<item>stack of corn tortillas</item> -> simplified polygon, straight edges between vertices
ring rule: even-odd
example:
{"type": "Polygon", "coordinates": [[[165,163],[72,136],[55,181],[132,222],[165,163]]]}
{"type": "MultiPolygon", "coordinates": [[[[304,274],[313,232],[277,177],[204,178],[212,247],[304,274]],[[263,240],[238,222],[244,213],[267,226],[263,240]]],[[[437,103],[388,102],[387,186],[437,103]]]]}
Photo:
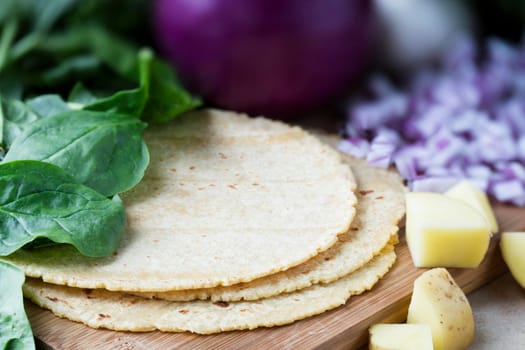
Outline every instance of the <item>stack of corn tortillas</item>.
{"type": "Polygon", "coordinates": [[[151,155],[151,164],[145,177],[135,189],[122,195],[127,212],[128,227],[120,248],[113,256],[101,259],[83,257],[68,245],[29,251],[22,250],[6,258],[22,268],[29,277],[24,288],[25,296],[58,315],[96,327],[134,331],[162,330],[207,333],[285,324],[343,305],[350,296],[369,290],[388,271],[395,261],[394,245],[397,241],[397,224],[404,213],[404,189],[400,177],[391,172],[367,166],[365,162],[343,156],[302,129],[262,118],[252,118],[228,112],[208,110],[188,114],[168,125],[147,128],[145,136],[151,155]]]}

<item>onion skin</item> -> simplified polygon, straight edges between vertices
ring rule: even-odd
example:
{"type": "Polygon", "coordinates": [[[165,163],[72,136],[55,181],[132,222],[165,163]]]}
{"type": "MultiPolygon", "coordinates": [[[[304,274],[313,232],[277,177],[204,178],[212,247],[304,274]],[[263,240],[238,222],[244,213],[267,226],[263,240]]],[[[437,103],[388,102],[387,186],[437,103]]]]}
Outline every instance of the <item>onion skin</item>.
{"type": "Polygon", "coordinates": [[[316,107],[342,92],[360,73],[365,64],[373,26],[372,7],[370,0],[159,0],[155,0],[153,12],[153,31],[160,49],[177,70],[186,85],[216,106],[256,114],[281,117],[295,115],[316,107]]]}

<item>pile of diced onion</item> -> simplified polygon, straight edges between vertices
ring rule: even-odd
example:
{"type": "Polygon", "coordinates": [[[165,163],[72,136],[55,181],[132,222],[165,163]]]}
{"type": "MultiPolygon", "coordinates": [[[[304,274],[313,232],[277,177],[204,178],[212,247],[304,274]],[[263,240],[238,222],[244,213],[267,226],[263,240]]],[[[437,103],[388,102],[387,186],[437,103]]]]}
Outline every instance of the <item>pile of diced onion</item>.
{"type": "Polygon", "coordinates": [[[460,180],[467,179],[498,200],[521,206],[525,206],[525,43],[517,46],[495,39],[488,40],[483,48],[478,50],[472,40],[463,39],[444,57],[438,68],[420,70],[411,77],[404,89],[397,88],[385,78],[376,76],[370,80],[370,96],[348,103],[348,118],[344,132],[345,138],[339,145],[340,150],[358,157],[365,157],[371,165],[383,167],[395,166],[412,190],[442,192],[460,180]]]}

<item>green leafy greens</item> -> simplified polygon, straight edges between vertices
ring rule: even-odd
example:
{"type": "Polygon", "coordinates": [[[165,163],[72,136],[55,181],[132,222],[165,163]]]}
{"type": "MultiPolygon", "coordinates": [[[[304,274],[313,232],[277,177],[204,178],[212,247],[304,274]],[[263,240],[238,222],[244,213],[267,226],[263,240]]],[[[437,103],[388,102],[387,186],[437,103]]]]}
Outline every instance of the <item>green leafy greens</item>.
{"type": "Polygon", "coordinates": [[[25,314],[22,293],[22,285],[24,281],[24,273],[15,266],[7,262],[0,260],[0,295],[0,349],[4,350],[26,350],[35,349],[34,341],[31,328],[28,320],[25,314]]]}
{"type": "Polygon", "coordinates": [[[37,95],[43,91],[67,95],[79,80],[90,87],[90,93],[97,99],[84,108],[92,110],[116,111],[120,113],[130,113],[150,122],[164,122],[174,118],[181,113],[199,106],[202,102],[182,88],[173,70],[147,50],[139,50],[140,46],[148,41],[147,32],[148,25],[144,21],[148,14],[149,1],[139,0],[117,0],[109,2],[102,0],[58,0],[48,1],[18,0],[2,0],[0,4],[0,94],[9,98],[37,95]],[[128,38],[142,38],[138,43],[128,38]]]}
{"type": "MultiPolygon", "coordinates": [[[[166,122],[186,111],[198,107],[202,101],[187,92],[178,81],[175,72],[148,48],[139,49],[148,41],[145,17],[150,3],[144,0],[117,0],[110,2],[99,0],[60,0],[35,2],[31,0],[5,0],[0,3],[0,160],[1,166],[15,174],[22,174],[27,165],[24,160],[40,161],[58,166],[70,177],[70,191],[82,193],[87,187],[104,197],[112,197],[135,186],[142,178],[149,162],[149,153],[141,135],[148,123],[166,122]]],[[[38,225],[43,225],[45,231],[48,226],[35,218],[48,215],[41,208],[52,203],[59,203],[63,194],[42,184],[48,203],[30,209],[34,211],[32,225],[25,234],[39,232],[38,225]]],[[[32,246],[41,246],[30,239],[21,240],[18,231],[8,230],[1,233],[3,241],[32,242],[32,246]]],[[[73,243],[73,238],[68,240],[46,233],[46,243],[73,243]]],[[[82,222],[111,220],[111,214],[101,211],[98,218],[90,217],[82,222]]],[[[44,176],[57,177],[58,169],[41,165],[44,176]]],[[[0,225],[12,225],[12,216],[0,216],[0,225]]],[[[49,181],[41,177],[33,177],[31,182],[36,191],[40,182],[49,181]]],[[[105,229],[100,225],[91,224],[89,229],[102,231],[94,234],[101,236],[105,229]]],[[[13,186],[14,175],[5,176],[13,186]]],[[[20,183],[21,188],[11,190],[17,192],[29,185],[20,183]]],[[[113,253],[109,248],[106,254],[113,253]]],[[[9,189],[5,187],[4,196],[9,189]]],[[[17,249],[23,246],[17,243],[17,249]]]]}
{"type": "Polygon", "coordinates": [[[38,238],[44,237],[56,242],[73,244],[83,255],[95,257],[108,256],[117,249],[124,229],[125,215],[124,209],[119,200],[111,200],[88,187],[78,183],[62,169],[54,165],[37,161],[24,160],[0,164],[0,186],[3,190],[0,197],[0,256],[8,255],[38,238]]]}
{"type": "Polygon", "coordinates": [[[21,133],[23,129],[31,123],[41,118],[41,117],[37,114],[27,105],[21,101],[7,99],[0,96],[0,145],[2,145],[4,150],[10,147],[15,138],[21,133]]]}
{"type": "MultiPolygon", "coordinates": [[[[6,256],[20,249],[43,249],[48,245],[71,244],[83,255],[94,257],[109,256],[117,250],[125,228],[125,210],[117,194],[129,190],[141,180],[149,162],[149,154],[141,135],[147,124],[167,122],[184,112],[201,106],[200,99],[191,95],[180,84],[174,71],[145,46],[150,42],[147,20],[150,0],[59,0],[45,1],[23,0],[1,0],[0,5],[0,256],[6,256]]],[[[29,349],[34,347],[30,326],[24,313],[20,288],[25,277],[17,268],[0,260],[0,349],[29,349]]]]}
{"type": "Polygon", "coordinates": [[[106,196],[111,196],[130,189],[141,180],[149,161],[149,156],[147,148],[141,136],[142,131],[146,125],[137,119],[124,114],[112,114],[82,110],[78,111],[73,110],[39,120],[29,125],[15,140],[4,158],[5,162],[28,159],[39,160],[57,165],[64,169],[80,183],[84,184],[96,190],[106,196]]]}

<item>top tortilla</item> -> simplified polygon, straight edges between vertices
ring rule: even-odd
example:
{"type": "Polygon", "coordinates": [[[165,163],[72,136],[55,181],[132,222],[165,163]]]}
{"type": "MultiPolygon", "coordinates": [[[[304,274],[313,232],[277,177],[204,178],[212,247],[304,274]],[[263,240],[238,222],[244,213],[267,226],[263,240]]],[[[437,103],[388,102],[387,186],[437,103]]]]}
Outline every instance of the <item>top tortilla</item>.
{"type": "Polygon", "coordinates": [[[160,291],[214,287],[248,281],[293,267],[329,248],[337,241],[338,234],[346,232],[355,214],[355,183],[350,168],[343,164],[338,153],[301,129],[278,122],[215,110],[206,110],[187,114],[169,124],[149,127],[144,136],[151,154],[151,163],[143,180],[132,190],[122,195],[127,214],[127,229],[117,254],[106,258],[90,258],[82,256],[72,246],[58,246],[31,251],[21,250],[5,258],[23,269],[27,276],[41,278],[46,282],[84,288],[105,288],[109,290],[142,291],[160,291]]]}
{"type": "MultiPolygon", "coordinates": [[[[397,172],[370,166],[365,160],[357,159],[347,155],[343,155],[344,162],[350,166],[357,182],[356,194],[358,199],[356,216],[353,221],[350,228],[346,233],[339,235],[337,244],[304,263],[282,272],[263,277],[250,282],[221,287],[161,292],[133,293],[143,297],[175,301],[206,300],[231,302],[241,300],[256,300],[294,291],[319,283],[329,283],[351,273],[366,264],[384,248],[389,243],[397,243],[398,222],[404,216],[405,208],[405,194],[407,190],[403,184],[403,180],[397,172]]],[[[322,137],[323,141],[335,146],[337,139],[322,137]]]]}

